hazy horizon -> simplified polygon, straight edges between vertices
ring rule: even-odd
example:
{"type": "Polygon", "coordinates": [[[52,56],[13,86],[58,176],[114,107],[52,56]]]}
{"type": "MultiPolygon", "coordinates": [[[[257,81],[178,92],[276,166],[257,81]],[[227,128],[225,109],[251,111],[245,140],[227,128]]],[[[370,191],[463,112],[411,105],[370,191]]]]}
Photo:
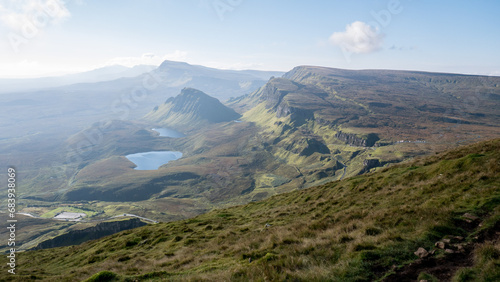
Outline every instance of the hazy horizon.
{"type": "MultiPolygon", "coordinates": [[[[183,63],[187,63],[194,66],[200,66],[223,70],[238,71],[247,71],[280,72],[286,73],[296,67],[305,66],[311,66],[324,67],[336,69],[353,70],[390,70],[401,71],[431,73],[444,73],[448,74],[469,75],[500,77],[500,73],[486,74],[455,72],[434,71],[415,69],[398,69],[376,68],[338,68],[334,66],[310,65],[298,65],[290,69],[284,70],[263,70],[257,69],[243,68],[239,69],[235,68],[211,67],[204,65],[194,63],[192,64],[184,61],[166,60],[161,62],[167,61],[183,63]]],[[[124,67],[122,68],[132,69],[136,67],[151,67],[155,69],[161,65],[161,63],[157,65],[146,64],[142,64],[131,66],[127,66],[119,64],[100,66],[96,68],[87,69],[80,71],[76,71],[65,73],[55,73],[46,75],[24,76],[10,76],[0,77],[0,79],[32,79],[55,78],[79,74],[96,71],[103,69],[117,67],[124,67]]]]}
{"type": "Polygon", "coordinates": [[[44,77],[83,72],[111,65],[133,66],[138,65],[158,65],[165,60],[179,61],[216,68],[240,70],[248,69],[274,71],[287,71],[298,65],[314,65],[346,69],[387,69],[500,76],[500,57],[496,54],[500,47],[500,39],[493,35],[497,33],[500,19],[496,16],[500,3],[492,1],[477,3],[466,1],[427,1],[389,0],[366,3],[337,1],[290,2],[281,0],[272,2],[256,1],[199,0],[185,1],[108,1],[104,2],[48,0],[25,0],[13,2],[0,0],[0,32],[4,34],[0,50],[0,78],[44,77]]]}

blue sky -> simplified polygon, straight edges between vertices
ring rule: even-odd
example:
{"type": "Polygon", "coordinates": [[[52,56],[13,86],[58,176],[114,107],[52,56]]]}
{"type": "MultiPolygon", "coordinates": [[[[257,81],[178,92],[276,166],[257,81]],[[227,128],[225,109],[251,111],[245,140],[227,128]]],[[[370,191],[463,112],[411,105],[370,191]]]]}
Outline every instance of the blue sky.
{"type": "Polygon", "coordinates": [[[266,0],[81,0],[0,0],[0,77],[13,77],[51,75],[88,70],[114,64],[132,66],[136,64],[157,64],[166,59],[222,68],[237,69],[288,70],[298,65],[316,65],[352,69],[398,69],[477,74],[500,75],[500,1],[441,1],[419,0],[330,1],[266,0]]]}

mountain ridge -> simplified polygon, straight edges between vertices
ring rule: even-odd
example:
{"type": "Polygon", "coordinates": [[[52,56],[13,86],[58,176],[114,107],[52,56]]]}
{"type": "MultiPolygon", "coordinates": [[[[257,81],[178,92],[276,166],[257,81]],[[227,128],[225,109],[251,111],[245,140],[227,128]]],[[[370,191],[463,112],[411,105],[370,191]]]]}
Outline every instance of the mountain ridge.
{"type": "Polygon", "coordinates": [[[0,78],[0,84],[1,86],[0,93],[19,92],[23,92],[67,86],[74,84],[89,83],[94,83],[119,79],[124,77],[128,78],[135,77],[153,70],[157,67],[150,65],[139,65],[132,67],[128,67],[120,65],[111,65],[87,71],[71,74],[59,76],[54,76],[35,78],[18,78],[14,79],[0,78]]]}
{"type": "MultiPolygon", "coordinates": [[[[156,69],[143,75],[91,83],[79,83],[63,86],[19,92],[14,95],[3,95],[0,107],[0,128],[4,133],[2,138],[24,138],[35,132],[40,132],[63,139],[85,128],[90,124],[97,122],[103,122],[114,119],[131,120],[139,119],[149,112],[152,108],[164,102],[167,97],[175,96],[185,87],[196,88],[222,101],[252,92],[265,84],[271,75],[281,75],[283,72],[219,70],[212,68],[191,65],[184,63],[188,70],[165,66],[160,70],[156,69]],[[18,124],[14,130],[11,125],[13,120],[18,124]],[[33,122],[43,120],[43,123],[33,122]]],[[[40,85],[32,83],[23,83],[23,85],[40,85]]]]}

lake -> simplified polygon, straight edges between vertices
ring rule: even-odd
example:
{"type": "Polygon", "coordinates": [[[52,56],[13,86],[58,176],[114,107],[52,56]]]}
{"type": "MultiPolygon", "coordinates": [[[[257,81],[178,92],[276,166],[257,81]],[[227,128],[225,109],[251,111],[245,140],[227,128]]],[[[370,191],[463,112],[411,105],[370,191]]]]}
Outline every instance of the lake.
{"type": "Polygon", "coordinates": [[[85,217],[87,215],[84,213],[66,212],[62,212],[55,216],[54,219],[65,220],[74,221],[78,221],[85,217]]]}
{"type": "Polygon", "coordinates": [[[153,128],[151,129],[161,134],[159,136],[163,137],[178,138],[184,137],[186,136],[182,133],[172,129],[168,128],[153,128]]]}
{"type": "Polygon", "coordinates": [[[182,157],[182,153],[174,151],[150,151],[152,152],[147,152],[131,154],[127,155],[126,158],[136,164],[135,170],[157,170],[161,166],[171,161],[176,160],[182,157]]]}

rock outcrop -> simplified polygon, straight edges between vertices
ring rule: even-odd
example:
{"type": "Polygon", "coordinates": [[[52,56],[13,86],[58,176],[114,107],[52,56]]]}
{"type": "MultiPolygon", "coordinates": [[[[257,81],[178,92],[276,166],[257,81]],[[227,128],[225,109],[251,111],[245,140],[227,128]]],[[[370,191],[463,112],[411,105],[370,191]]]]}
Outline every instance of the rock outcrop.
{"type": "Polygon", "coordinates": [[[369,171],[373,168],[382,166],[383,164],[378,160],[380,159],[365,159],[363,163],[364,166],[363,169],[358,173],[361,174],[365,173],[369,171]]]}
{"type": "Polygon", "coordinates": [[[341,131],[340,131],[335,134],[335,137],[349,145],[361,147],[370,147],[374,146],[376,142],[380,139],[377,134],[373,133],[368,134],[365,136],[361,136],[354,134],[349,133],[345,133],[341,131]]]}
{"type": "Polygon", "coordinates": [[[96,226],[80,230],[75,230],[48,240],[44,241],[39,244],[34,248],[35,250],[42,249],[52,248],[64,246],[77,245],[87,241],[98,239],[109,235],[117,233],[121,231],[127,230],[147,225],[138,218],[132,218],[134,219],[119,221],[107,222],[103,222],[96,225],[96,226]]]}
{"type": "Polygon", "coordinates": [[[315,139],[306,139],[306,144],[307,144],[303,150],[299,153],[299,155],[304,156],[309,156],[316,152],[323,154],[330,154],[330,151],[328,147],[322,142],[315,139]]]}
{"type": "Polygon", "coordinates": [[[330,154],[329,148],[321,141],[314,138],[304,138],[306,139],[296,140],[287,144],[284,148],[286,150],[301,156],[310,156],[315,153],[326,154],[330,154]]]}

